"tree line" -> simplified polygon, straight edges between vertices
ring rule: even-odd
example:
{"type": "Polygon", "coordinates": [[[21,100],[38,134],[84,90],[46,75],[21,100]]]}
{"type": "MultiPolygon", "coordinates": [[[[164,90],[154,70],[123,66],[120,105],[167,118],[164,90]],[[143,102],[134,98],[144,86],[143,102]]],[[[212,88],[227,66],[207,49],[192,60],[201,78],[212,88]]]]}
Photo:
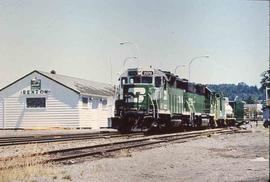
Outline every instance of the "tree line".
{"type": "Polygon", "coordinates": [[[250,86],[243,82],[241,82],[237,84],[208,84],[207,87],[213,91],[218,92],[222,92],[226,98],[227,97],[228,97],[230,101],[235,100],[235,99],[244,101],[247,103],[251,104],[255,103],[260,100],[264,100],[265,98],[264,92],[263,91],[264,89],[263,88],[259,88],[256,86],[250,86]]]}

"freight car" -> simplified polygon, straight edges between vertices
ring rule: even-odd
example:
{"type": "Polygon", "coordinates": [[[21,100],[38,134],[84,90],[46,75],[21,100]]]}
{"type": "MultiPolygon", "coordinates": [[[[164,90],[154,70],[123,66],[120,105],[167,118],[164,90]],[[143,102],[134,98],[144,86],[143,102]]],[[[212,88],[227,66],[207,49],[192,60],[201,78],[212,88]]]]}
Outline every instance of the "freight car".
{"type": "Polygon", "coordinates": [[[237,122],[243,122],[244,120],[244,106],[245,102],[240,100],[236,100],[236,98],[234,101],[230,101],[229,103],[232,108],[233,108],[234,112],[234,117],[235,117],[237,122]]]}
{"type": "Polygon", "coordinates": [[[116,90],[115,115],[112,119],[112,127],[118,129],[119,132],[125,133],[138,130],[146,131],[175,130],[209,127],[220,127],[234,124],[235,118],[226,114],[225,106],[226,98],[223,97],[221,93],[213,92],[208,88],[205,85],[192,83],[170,72],[157,69],[145,69],[135,68],[133,69],[129,69],[122,74],[119,79],[119,84],[116,90]]]}

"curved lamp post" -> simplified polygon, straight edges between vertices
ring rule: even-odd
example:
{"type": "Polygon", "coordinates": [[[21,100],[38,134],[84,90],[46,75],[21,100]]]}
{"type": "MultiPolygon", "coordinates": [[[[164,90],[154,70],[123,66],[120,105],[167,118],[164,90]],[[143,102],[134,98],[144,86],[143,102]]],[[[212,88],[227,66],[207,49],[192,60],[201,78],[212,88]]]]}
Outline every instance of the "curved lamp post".
{"type": "MultiPolygon", "coordinates": [[[[139,57],[141,58],[141,53],[139,48],[137,44],[133,42],[127,41],[123,42],[120,42],[120,46],[121,45],[131,44],[134,45],[137,51],[139,57]]],[[[137,56],[137,58],[138,58],[138,57],[137,56]]]]}
{"type": "Polygon", "coordinates": [[[202,55],[204,56],[199,56],[192,58],[190,62],[189,63],[189,82],[190,80],[190,70],[192,62],[201,58],[208,58],[211,56],[207,55],[202,55]]]}
{"type": "Polygon", "coordinates": [[[175,68],[174,73],[176,74],[177,73],[177,69],[180,67],[186,67],[188,65],[183,64],[181,65],[177,65],[175,68]]]}
{"type": "Polygon", "coordinates": [[[124,68],[127,62],[132,59],[137,59],[137,57],[135,56],[131,57],[126,57],[123,62],[123,68],[124,68]]]}

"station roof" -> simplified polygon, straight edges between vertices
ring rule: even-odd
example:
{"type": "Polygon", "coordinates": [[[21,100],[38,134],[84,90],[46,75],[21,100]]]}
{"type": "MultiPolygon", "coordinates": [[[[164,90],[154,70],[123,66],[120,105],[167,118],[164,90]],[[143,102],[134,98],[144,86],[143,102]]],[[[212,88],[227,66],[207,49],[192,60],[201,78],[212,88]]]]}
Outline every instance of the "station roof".
{"type": "Polygon", "coordinates": [[[81,95],[86,95],[101,96],[113,96],[114,94],[114,86],[110,84],[97,82],[95,81],[91,81],[74,77],[72,77],[64,75],[48,73],[48,72],[34,70],[30,73],[17,80],[16,81],[1,89],[0,90],[1,91],[8,87],[12,85],[31,74],[35,72],[38,73],[43,76],[56,82],[61,85],[66,87],[72,90],[81,95]]]}
{"type": "Polygon", "coordinates": [[[114,94],[114,90],[113,85],[105,83],[103,83],[92,81],[87,80],[69,76],[57,74],[53,74],[46,72],[40,71],[36,71],[43,75],[50,78],[51,79],[63,84],[65,86],[66,86],[71,89],[76,91],[82,95],[92,95],[109,96],[113,96],[114,94]]]}

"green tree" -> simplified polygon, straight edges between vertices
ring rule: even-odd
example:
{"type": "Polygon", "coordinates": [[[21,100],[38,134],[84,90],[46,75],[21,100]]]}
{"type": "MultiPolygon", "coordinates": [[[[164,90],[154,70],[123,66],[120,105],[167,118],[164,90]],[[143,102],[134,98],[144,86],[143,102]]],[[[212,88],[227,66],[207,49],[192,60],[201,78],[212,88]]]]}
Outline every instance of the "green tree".
{"type": "Polygon", "coordinates": [[[256,98],[252,97],[254,96],[249,96],[247,100],[246,101],[247,104],[255,104],[256,102],[256,98]]]}
{"type": "Polygon", "coordinates": [[[262,78],[260,84],[261,82],[262,87],[260,87],[264,90],[266,87],[270,87],[270,70],[266,70],[268,71],[264,71],[261,75],[262,78]]]}

